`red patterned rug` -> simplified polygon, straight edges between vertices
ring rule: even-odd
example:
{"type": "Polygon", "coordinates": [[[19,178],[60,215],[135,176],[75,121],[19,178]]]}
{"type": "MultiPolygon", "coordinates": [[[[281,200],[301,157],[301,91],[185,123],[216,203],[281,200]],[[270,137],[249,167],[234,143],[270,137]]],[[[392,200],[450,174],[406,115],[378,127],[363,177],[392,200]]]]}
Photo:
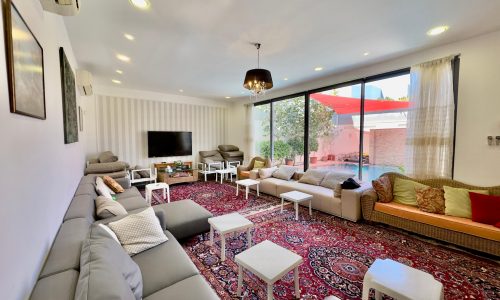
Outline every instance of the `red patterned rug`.
{"type": "MultiPolygon", "coordinates": [[[[263,194],[258,198],[253,192],[246,201],[243,193],[236,197],[234,185],[211,182],[197,182],[197,183],[171,186],[171,201],[191,199],[211,211],[215,216],[237,211],[255,223],[253,235],[253,243],[270,240],[304,257],[304,262],[300,267],[300,279],[301,299],[322,299],[332,294],[342,299],[361,299],[363,275],[376,258],[389,258],[432,274],[436,279],[445,285],[445,299],[500,299],[500,263],[423,240],[406,233],[380,225],[352,222],[316,211],[310,217],[306,208],[301,208],[298,221],[295,221],[293,206],[287,204],[284,213],[280,213],[280,199],[263,194]]],[[[246,249],[246,234],[228,237],[226,245],[226,262],[220,262],[220,243],[218,239],[213,248],[208,246],[208,233],[193,238],[183,243],[184,248],[200,271],[217,292],[221,299],[236,299],[237,275],[238,268],[234,261],[234,256],[246,249]]],[[[266,299],[266,284],[247,271],[244,277],[244,299],[266,299]]],[[[293,271],[274,284],[274,299],[294,299],[293,271]]],[[[153,205],[165,202],[158,191],[153,196],[153,205]]]]}

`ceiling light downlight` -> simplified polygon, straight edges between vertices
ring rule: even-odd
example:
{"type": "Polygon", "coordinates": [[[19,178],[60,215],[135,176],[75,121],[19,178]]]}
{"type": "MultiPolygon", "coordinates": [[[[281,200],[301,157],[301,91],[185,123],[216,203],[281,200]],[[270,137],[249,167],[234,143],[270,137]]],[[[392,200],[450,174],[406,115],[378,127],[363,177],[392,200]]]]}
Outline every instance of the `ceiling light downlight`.
{"type": "Polygon", "coordinates": [[[449,29],[449,26],[443,25],[445,26],[438,26],[431,29],[427,31],[427,35],[431,36],[435,36],[439,35],[443,33],[449,29]]]}
{"type": "Polygon", "coordinates": [[[322,71],[323,69],[323,67],[317,67],[313,70],[316,71],[322,71]]]}
{"type": "Polygon", "coordinates": [[[149,9],[150,5],[150,2],[147,0],[129,0],[132,5],[139,9],[144,10],[149,9]]]}
{"type": "Polygon", "coordinates": [[[119,75],[123,74],[123,71],[118,69],[115,71],[117,74],[121,74],[119,75]]]}
{"type": "Polygon", "coordinates": [[[127,56],[122,54],[116,54],[116,58],[124,62],[130,62],[131,58],[130,60],[130,57],[127,56]]]}
{"type": "Polygon", "coordinates": [[[258,51],[257,68],[255,69],[248,70],[245,77],[243,86],[251,92],[253,97],[258,98],[259,95],[265,94],[265,92],[273,87],[273,83],[271,73],[269,70],[263,69],[260,68],[260,51],[261,43],[255,43],[254,45],[258,51]]]}
{"type": "Polygon", "coordinates": [[[116,79],[112,79],[112,82],[116,84],[121,84],[122,82],[121,81],[116,79]]]}
{"type": "Polygon", "coordinates": [[[126,33],[124,35],[125,38],[131,41],[135,40],[135,37],[133,35],[126,33]]]}

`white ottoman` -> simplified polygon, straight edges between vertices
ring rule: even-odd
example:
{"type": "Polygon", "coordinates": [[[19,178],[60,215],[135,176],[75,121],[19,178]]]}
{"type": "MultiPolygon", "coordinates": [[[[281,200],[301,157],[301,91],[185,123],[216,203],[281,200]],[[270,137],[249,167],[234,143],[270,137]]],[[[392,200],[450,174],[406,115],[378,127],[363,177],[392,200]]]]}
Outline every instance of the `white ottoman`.
{"type": "Polygon", "coordinates": [[[164,199],[168,197],[168,203],[170,203],[170,196],[169,185],[163,182],[161,182],[159,183],[147,184],[145,189],[146,193],[146,202],[151,205],[152,193],[153,190],[163,189],[163,197],[164,199]]]}

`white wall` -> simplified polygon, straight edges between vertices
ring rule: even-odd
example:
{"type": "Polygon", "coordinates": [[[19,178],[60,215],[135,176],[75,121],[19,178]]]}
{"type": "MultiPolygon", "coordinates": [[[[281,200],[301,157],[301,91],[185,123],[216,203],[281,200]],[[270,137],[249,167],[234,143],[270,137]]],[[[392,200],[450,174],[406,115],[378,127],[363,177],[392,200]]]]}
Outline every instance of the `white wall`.
{"type": "Polygon", "coordinates": [[[14,3],[42,46],[44,51],[45,91],[47,119],[41,120],[10,113],[5,57],[3,28],[0,32],[2,46],[0,50],[0,132],[2,143],[0,150],[1,165],[0,186],[2,193],[0,208],[0,231],[1,243],[0,268],[0,291],[2,299],[24,299],[28,297],[41,269],[48,251],[83,172],[84,154],[82,142],[64,145],[61,86],[58,49],[62,45],[73,68],[77,66],[62,18],[52,14],[43,12],[39,1],[27,0],[15,0],[14,3]]]}
{"type": "Polygon", "coordinates": [[[94,157],[97,153],[108,150],[113,151],[120,159],[129,163],[133,166],[137,165],[146,166],[154,162],[181,160],[188,161],[198,161],[198,150],[215,150],[219,144],[225,144],[227,133],[228,105],[227,101],[220,101],[190,97],[108,87],[96,87],[96,96],[86,100],[86,111],[85,122],[92,130],[88,132],[88,142],[87,153],[88,157],[94,157]],[[192,131],[193,155],[180,157],[152,158],[147,158],[147,130],[168,131],[192,131]]]}
{"type": "MultiPolygon", "coordinates": [[[[373,75],[408,67],[414,64],[453,54],[461,54],[458,102],[458,113],[456,139],[455,179],[474,184],[485,185],[500,185],[500,146],[492,147],[487,145],[486,136],[491,135],[495,136],[500,135],[500,93],[498,86],[500,79],[500,31],[498,31],[471,39],[439,47],[418,52],[395,59],[335,75],[324,79],[306,83],[286,89],[268,93],[266,98],[273,98],[373,75]]],[[[242,104],[236,104],[231,107],[230,116],[237,116],[230,122],[233,126],[228,135],[228,143],[236,143],[244,139],[245,132],[244,127],[245,121],[242,104]]]]}

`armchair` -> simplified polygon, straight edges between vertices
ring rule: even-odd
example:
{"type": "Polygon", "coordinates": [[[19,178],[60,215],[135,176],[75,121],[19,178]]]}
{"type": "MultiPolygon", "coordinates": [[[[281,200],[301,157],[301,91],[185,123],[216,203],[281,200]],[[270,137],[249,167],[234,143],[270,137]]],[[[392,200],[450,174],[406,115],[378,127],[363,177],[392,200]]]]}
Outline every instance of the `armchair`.
{"type": "Polygon", "coordinates": [[[118,157],[114,155],[111,151],[107,151],[100,153],[97,157],[89,159],[86,163],[86,166],[84,172],[85,175],[93,174],[101,176],[107,175],[114,178],[118,178],[127,177],[127,170],[129,167],[128,163],[118,161],[118,157]]]}
{"type": "Polygon", "coordinates": [[[199,151],[200,158],[200,162],[198,164],[198,169],[200,173],[204,175],[204,180],[207,181],[207,175],[216,174],[216,170],[222,170],[224,167],[224,159],[218,151],[214,150],[215,151],[199,151]]]}
{"type": "Polygon", "coordinates": [[[233,145],[219,145],[218,147],[218,151],[226,161],[238,161],[242,163],[244,159],[244,152],[240,151],[238,147],[233,145]]]}
{"type": "Polygon", "coordinates": [[[157,180],[157,169],[153,167],[149,167],[151,168],[138,168],[128,171],[128,175],[131,184],[138,183],[149,183],[153,180],[155,184],[157,180]]]}
{"type": "Polygon", "coordinates": [[[238,179],[249,178],[250,174],[250,171],[254,169],[255,160],[256,161],[260,161],[265,163],[264,168],[268,168],[272,167],[272,163],[270,159],[269,158],[255,157],[253,157],[248,166],[238,166],[237,171],[237,177],[238,179]]]}

